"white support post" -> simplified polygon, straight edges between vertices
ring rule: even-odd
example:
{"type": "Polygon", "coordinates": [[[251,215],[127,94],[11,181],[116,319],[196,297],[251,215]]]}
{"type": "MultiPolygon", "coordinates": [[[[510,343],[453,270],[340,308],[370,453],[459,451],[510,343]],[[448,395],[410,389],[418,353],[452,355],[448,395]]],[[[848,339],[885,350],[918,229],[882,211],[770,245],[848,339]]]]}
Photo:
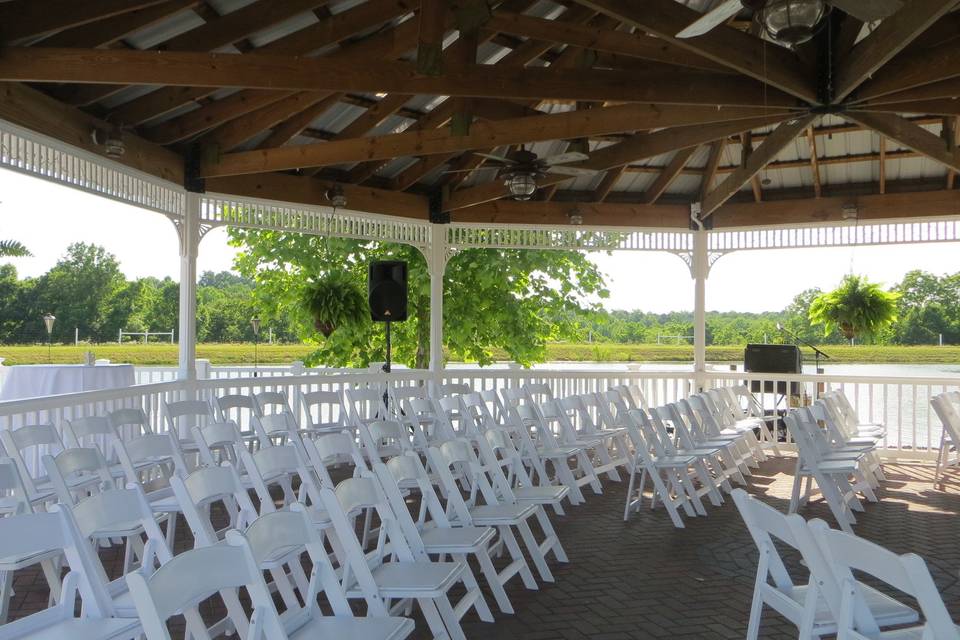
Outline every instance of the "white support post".
{"type": "Polygon", "coordinates": [[[179,323],[178,341],[179,365],[179,380],[193,380],[197,379],[196,362],[196,300],[197,278],[197,258],[200,239],[200,194],[187,191],[184,216],[182,223],[177,225],[180,242],[179,323]]]}
{"type": "Polygon", "coordinates": [[[706,333],[705,308],[706,282],[710,268],[708,246],[708,233],[699,222],[699,212],[691,212],[694,220],[701,227],[693,233],[693,249],[691,259],[691,271],[694,281],[694,375],[698,390],[702,390],[705,382],[706,364],[706,333]]]}
{"type": "Polygon", "coordinates": [[[431,243],[427,260],[430,278],[430,370],[435,373],[440,371],[444,368],[443,357],[443,304],[444,276],[448,257],[447,246],[446,226],[438,224],[433,226],[431,237],[431,243]]]}

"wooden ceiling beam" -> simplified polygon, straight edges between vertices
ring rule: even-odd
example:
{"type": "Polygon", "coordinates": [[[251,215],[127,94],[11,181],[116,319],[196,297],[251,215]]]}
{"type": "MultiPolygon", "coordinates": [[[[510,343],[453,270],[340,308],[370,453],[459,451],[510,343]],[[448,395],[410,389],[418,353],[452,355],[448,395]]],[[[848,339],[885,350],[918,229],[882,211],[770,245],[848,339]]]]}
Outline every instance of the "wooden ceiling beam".
{"type": "Polygon", "coordinates": [[[707,58],[750,77],[759,80],[810,103],[817,103],[816,89],[809,77],[805,74],[795,55],[785,49],[764,42],[760,39],[730,27],[722,25],[699,37],[687,39],[676,38],[676,34],[702,15],[698,12],[672,0],[645,0],[641,3],[630,0],[576,0],[577,2],[658,37],[673,45],[707,58]]]}
{"type": "Polygon", "coordinates": [[[817,116],[812,113],[780,124],[749,157],[746,163],[733,172],[702,200],[701,218],[709,216],[779,154],[785,147],[796,139],[812,122],[817,116]]]}
{"type": "MultiPolygon", "coordinates": [[[[891,17],[882,21],[878,27],[868,36],[858,43],[846,57],[840,61],[836,75],[833,101],[841,102],[876,72],[883,67],[914,39],[946,13],[956,4],[956,0],[910,0],[907,4],[891,17]]],[[[877,80],[890,79],[895,82],[902,80],[891,68],[884,68],[884,73],[877,76],[877,80]]],[[[870,95],[871,91],[869,87],[875,81],[871,81],[863,90],[864,95],[870,95]]]]}
{"type": "Polygon", "coordinates": [[[333,93],[281,121],[276,123],[273,131],[256,147],[260,149],[283,146],[307,129],[312,122],[338,102],[344,95],[340,93],[333,93]]]}
{"type": "MultiPolygon", "coordinates": [[[[747,131],[740,135],[741,149],[741,167],[746,167],[750,157],[754,149],[753,145],[752,132],[747,131]]],[[[758,174],[754,174],[750,180],[751,186],[754,196],[756,202],[762,202],[762,187],[760,178],[758,174]]]]}
{"type": "Polygon", "coordinates": [[[495,147],[503,145],[572,138],[619,131],[714,123],[735,120],[747,122],[763,116],[764,109],[750,108],[677,107],[666,109],[659,105],[626,104],[577,112],[564,112],[500,121],[475,122],[468,135],[459,136],[443,130],[417,131],[349,139],[339,141],[233,153],[221,156],[218,162],[205,165],[202,170],[206,176],[257,173],[407,156],[451,153],[495,147]]]}
{"type": "Polygon", "coordinates": [[[713,183],[726,142],[725,138],[711,143],[707,162],[705,166],[700,185],[700,195],[699,200],[703,202],[713,186],[713,183]]]}
{"type": "MultiPolygon", "coordinates": [[[[91,133],[96,128],[109,128],[110,124],[87,114],[79,109],[66,105],[36,90],[17,83],[0,83],[0,118],[26,128],[54,138],[88,152],[105,157],[104,148],[93,143],[91,133]]],[[[132,133],[124,133],[125,153],[116,162],[179,185],[183,185],[184,173],[184,162],[181,156],[160,146],[155,145],[132,133]]]]}
{"type": "MultiPolygon", "coordinates": [[[[335,183],[312,177],[276,174],[211,178],[206,181],[207,193],[219,193],[245,197],[252,197],[311,205],[330,206],[325,193],[335,183]]],[[[426,220],[429,216],[427,198],[422,196],[342,183],[336,183],[342,188],[347,199],[347,207],[361,211],[426,220]]]]}
{"type": "Polygon", "coordinates": [[[667,190],[669,186],[680,174],[692,155],[697,151],[698,146],[694,146],[684,149],[678,150],[668,164],[663,169],[655,180],[645,191],[642,198],[643,204],[654,204],[659,197],[667,190]]]}
{"type": "MultiPolygon", "coordinates": [[[[274,55],[304,55],[338,42],[342,39],[348,39],[387,21],[410,12],[410,0],[370,0],[359,5],[274,41],[257,49],[258,54],[263,53],[274,55]]],[[[172,87],[165,87],[124,104],[113,110],[112,120],[137,125],[209,96],[216,91],[205,87],[172,87]]],[[[415,42],[415,23],[408,25],[403,24],[383,34],[378,34],[349,47],[352,52],[357,52],[359,48],[373,48],[368,52],[364,49],[362,60],[368,61],[390,49],[394,40],[410,38],[403,43],[415,42]],[[376,42],[380,48],[372,47],[369,42],[376,42]]],[[[345,52],[346,48],[324,58],[329,60],[345,52]]]]}
{"type": "Polygon", "coordinates": [[[443,42],[446,31],[446,22],[447,4],[446,0],[420,0],[420,10],[418,15],[419,27],[419,33],[416,58],[416,66],[418,73],[434,76],[440,75],[443,71],[443,42]]]}
{"type": "Polygon", "coordinates": [[[554,42],[646,60],[711,71],[730,71],[725,66],[675,46],[661,39],[648,36],[642,33],[638,34],[586,25],[566,23],[515,13],[498,12],[484,26],[490,30],[543,41],[554,42]]]}
{"type": "MultiPolygon", "coordinates": [[[[935,48],[920,51],[894,59],[883,67],[882,73],[877,74],[860,88],[855,97],[857,102],[870,101],[880,97],[960,76],[960,38],[945,43],[935,48]]],[[[871,37],[877,37],[885,21],[871,37]]],[[[935,0],[943,4],[952,4],[952,1],[935,0]]]]}
{"type": "Polygon", "coordinates": [[[420,76],[410,63],[381,60],[375,65],[346,63],[331,64],[331,60],[267,55],[239,55],[204,53],[58,49],[10,47],[0,50],[0,80],[50,82],[225,87],[277,90],[383,92],[474,97],[639,102],[682,104],[794,107],[792,99],[773,90],[765,91],[757,82],[713,74],[652,74],[648,76],[609,70],[576,71],[533,68],[515,69],[479,64],[471,72],[434,77],[420,76]]]}
{"type": "Polygon", "coordinates": [[[657,205],[545,201],[518,202],[511,200],[498,200],[477,206],[456,211],[452,215],[453,220],[458,223],[535,224],[563,227],[570,225],[569,216],[575,212],[583,217],[584,224],[617,227],[637,227],[667,229],[689,229],[689,207],[685,205],[657,205]]]}
{"type": "Polygon", "coordinates": [[[898,102],[875,104],[860,104],[854,106],[857,111],[872,111],[901,114],[918,114],[944,116],[955,116],[960,115],[960,100],[944,98],[944,99],[925,100],[908,102],[898,102]]]}
{"type": "Polygon", "coordinates": [[[886,191],[886,139],[883,135],[879,135],[879,177],[879,193],[883,195],[886,191]]]}
{"type": "Polygon", "coordinates": [[[960,76],[885,95],[866,102],[858,103],[852,106],[858,109],[862,107],[874,108],[883,105],[898,103],[905,103],[941,100],[944,99],[951,100],[960,95],[960,76]]]}
{"type": "Polygon", "coordinates": [[[809,146],[810,162],[815,198],[820,198],[822,195],[822,188],[817,145],[816,138],[813,127],[807,127],[807,137],[809,146]]]}
{"type": "Polygon", "coordinates": [[[851,111],[844,114],[843,117],[876,131],[903,146],[918,152],[942,164],[951,169],[960,170],[960,151],[956,148],[950,149],[944,140],[935,134],[899,116],[887,114],[851,111]]]}
{"type": "Polygon", "coordinates": [[[157,5],[167,0],[85,0],[81,3],[74,0],[11,0],[13,1],[0,3],[0,42],[11,43],[87,24],[153,5],[157,5]]]}
{"type": "Polygon", "coordinates": [[[170,0],[170,1],[121,14],[113,17],[58,32],[44,39],[41,46],[73,48],[94,48],[114,45],[133,32],[152,26],[173,16],[198,7],[204,0],[170,0]]]}

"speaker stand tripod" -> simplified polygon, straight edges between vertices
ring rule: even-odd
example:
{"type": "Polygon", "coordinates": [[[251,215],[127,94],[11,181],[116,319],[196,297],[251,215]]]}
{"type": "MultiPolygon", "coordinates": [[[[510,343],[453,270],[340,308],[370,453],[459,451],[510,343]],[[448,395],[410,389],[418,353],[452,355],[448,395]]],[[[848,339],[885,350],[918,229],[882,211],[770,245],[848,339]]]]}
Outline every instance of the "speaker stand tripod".
{"type": "MultiPolygon", "coordinates": [[[[385,373],[391,373],[391,322],[386,319],[385,326],[386,354],[385,361],[382,367],[382,371],[385,373]]],[[[389,387],[389,380],[385,384],[385,388],[383,398],[384,406],[387,410],[389,415],[389,395],[388,391],[389,387]]],[[[387,419],[388,415],[383,418],[387,419]]]]}

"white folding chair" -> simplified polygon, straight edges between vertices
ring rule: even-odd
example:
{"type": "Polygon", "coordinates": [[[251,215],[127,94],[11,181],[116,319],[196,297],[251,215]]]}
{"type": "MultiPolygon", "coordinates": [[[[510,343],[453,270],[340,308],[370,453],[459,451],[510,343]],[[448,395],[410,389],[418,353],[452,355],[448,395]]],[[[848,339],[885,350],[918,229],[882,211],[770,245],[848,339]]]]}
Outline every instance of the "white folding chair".
{"type": "Polygon", "coordinates": [[[522,394],[532,403],[540,405],[546,402],[554,401],[556,399],[550,386],[545,383],[528,382],[522,386],[522,394]]]}
{"type": "Polygon", "coordinates": [[[142,634],[140,622],[135,618],[116,618],[110,597],[99,581],[92,579],[96,570],[90,549],[86,545],[72,520],[60,506],[54,505],[48,513],[24,513],[14,517],[0,518],[0,558],[28,557],[46,554],[53,550],[65,558],[69,571],[63,579],[59,603],[44,610],[0,626],[0,640],[13,640],[66,638],[82,640],[134,640],[142,634]],[[75,608],[78,594],[82,604],[82,615],[75,616],[75,608]]]}
{"type": "Polygon", "coordinates": [[[82,497],[112,488],[113,478],[99,449],[89,448],[73,448],[66,449],[54,456],[48,454],[43,456],[43,463],[60,503],[70,505],[74,504],[82,497]]]}
{"type": "Polygon", "coordinates": [[[491,547],[497,531],[493,528],[468,526],[453,528],[438,497],[433,489],[431,481],[417,454],[408,453],[392,459],[385,464],[379,463],[374,464],[374,470],[402,528],[415,527],[427,554],[439,556],[442,561],[447,554],[466,565],[469,554],[475,557],[501,611],[512,615],[514,611],[503,586],[520,571],[518,565],[513,563],[498,573],[491,560],[491,547]],[[411,518],[398,487],[416,485],[421,494],[421,504],[416,522],[411,518]]]}
{"type": "Polygon", "coordinates": [[[13,429],[0,429],[0,439],[7,455],[15,461],[32,505],[48,502],[55,498],[55,492],[48,477],[42,473],[40,464],[35,465],[36,475],[31,474],[27,460],[28,456],[39,463],[42,455],[46,453],[57,453],[64,450],[64,445],[56,428],[50,424],[32,424],[13,429]]]}
{"type": "Polygon", "coordinates": [[[696,447],[720,447],[724,449],[725,464],[731,464],[738,468],[744,479],[752,474],[751,467],[756,465],[752,451],[743,441],[744,437],[739,434],[725,434],[707,430],[706,423],[701,421],[700,414],[687,399],[681,399],[673,404],[676,410],[672,415],[677,419],[671,421],[682,437],[685,430],[696,447]]]}
{"type": "Polygon", "coordinates": [[[588,393],[566,398],[560,401],[567,414],[572,427],[574,418],[578,422],[576,434],[579,439],[601,438],[605,446],[598,452],[601,457],[601,465],[596,472],[612,471],[620,479],[616,471],[618,467],[627,467],[630,463],[629,448],[626,441],[628,437],[625,428],[616,426],[609,427],[601,426],[598,422],[601,418],[600,402],[596,393],[588,393]],[[572,411],[573,415],[568,414],[572,411]]]}
{"type": "Polygon", "coordinates": [[[374,421],[388,419],[388,413],[384,402],[382,390],[371,388],[355,388],[345,390],[344,395],[348,419],[353,426],[357,427],[361,424],[368,424],[374,421]]]}
{"type": "MultiPolygon", "coordinates": [[[[679,403],[671,403],[660,408],[650,410],[651,421],[655,424],[662,424],[664,420],[669,421],[673,427],[675,440],[681,449],[687,452],[710,452],[712,470],[720,477],[742,484],[747,484],[745,472],[750,472],[743,458],[737,457],[737,450],[735,442],[727,439],[721,439],[713,440],[704,438],[702,433],[688,427],[687,423],[684,419],[679,403]]],[[[695,428],[697,423],[692,423],[695,428]]]]}
{"type": "Polygon", "coordinates": [[[726,470],[718,461],[719,448],[695,448],[691,449],[676,446],[670,436],[656,409],[651,409],[649,418],[641,411],[633,411],[629,413],[634,423],[638,425],[648,445],[652,446],[654,455],[660,457],[693,455],[696,460],[687,473],[691,481],[699,483],[696,494],[700,498],[707,497],[714,506],[719,506],[724,502],[718,486],[723,486],[726,491],[731,490],[726,470]]]}
{"type": "Polygon", "coordinates": [[[638,409],[646,411],[649,407],[642,391],[639,386],[622,384],[613,386],[612,390],[616,391],[627,405],[627,409],[638,409]]]}
{"type": "Polygon", "coordinates": [[[739,425],[722,424],[722,416],[707,393],[690,395],[686,400],[698,416],[700,427],[708,438],[735,437],[738,446],[745,454],[744,459],[749,467],[757,468],[760,462],[766,461],[766,455],[757,438],[752,426],[743,424],[739,425]]]}
{"type": "Polygon", "coordinates": [[[482,436],[486,444],[479,449],[484,457],[490,456],[486,463],[487,469],[499,469],[496,473],[503,475],[503,479],[516,501],[521,503],[530,502],[542,505],[550,505],[557,515],[564,515],[563,500],[570,498],[573,505],[569,487],[550,483],[548,478],[543,478],[541,485],[534,483],[527,470],[520,452],[512,439],[510,431],[500,428],[486,429],[482,436]]]}
{"type": "Polygon", "coordinates": [[[876,544],[846,532],[830,529],[822,520],[814,520],[809,525],[825,554],[841,581],[841,589],[838,640],[863,640],[909,638],[928,640],[960,640],[960,628],[953,623],[926,565],[920,556],[910,553],[898,555],[876,544]],[[872,606],[864,606],[865,601],[869,604],[872,588],[854,578],[853,570],[866,574],[915,599],[924,617],[923,624],[883,631],[881,627],[910,621],[888,621],[879,616],[872,606]]]}
{"type": "MultiPolygon", "coordinates": [[[[58,559],[62,553],[58,547],[45,550],[34,548],[24,555],[15,554],[2,556],[0,560],[0,625],[6,623],[9,612],[10,599],[13,594],[13,577],[16,570],[39,564],[50,589],[50,605],[54,604],[60,596],[61,585],[58,559]]],[[[0,459],[0,492],[3,496],[0,500],[0,510],[8,517],[15,517],[19,515],[33,513],[33,508],[16,463],[12,458],[4,457],[0,459]]]]}
{"type": "Polygon", "coordinates": [[[117,434],[108,416],[92,416],[63,421],[62,425],[65,443],[71,447],[94,447],[100,450],[108,464],[111,475],[116,478],[123,477],[124,473],[123,469],[112,450],[112,440],[117,434]]]}
{"type": "MultiPolygon", "coordinates": [[[[747,640],[756,640],[759,634],[762,611],[765,606],[772,608],[797,626],[800,638],[816,638],[837,633],[840,615],[841,583],[834,568],[834,564],[827,560],[806,521],[797,514],[785,515],[739,489],[733,491],[733,499],[760,553],[748,626],[747,640]],[[809,574],[807,584],[797,584],[788,571],[773,539],[798,551],[809,574]]],[[[917,612],[867,585],[861,585],[865,608],[885,625],[910,623],[917,619],[917,612]]]]}
{"type": "Polygon", "coordinates": [[[331,519],[344,556],[340,558],[342,588],[347,597],[365,599],[371,616],[388,616],[392,609],[406,608],[413,600],[418,604],[434,637],[466,640],[458,619],[471,607],[469,602],[457,612],[448,599],[448,591],[463,579],[464,565],[458,562],[437,563],[416,559],[377,481],[369,476],[345,479],[333,490],[328,487],[321,490],[323,503],[331,519]],[[369,554],[365,554],[350,519],[367,509],[374,510],[381,524],[375,548],[369,554]]]}
{"type": "Polygon", "coordinates": [[[948,468],[960,466],[960,413],[947,394],[941,394],[931,398],[931,406],[942,424],[942,430],[934,478],[934,485],[937,485],[942,475],[948,468]]]}
{"type": "Polygon", "coordinates": [[[257,438],[254,426],[256,418],[256,408],[253,396],[246,394],[225,394],[212,397],[211,402],[214,409],[217,422],[222,423],[232,422],[240,432],[241,437],[248,446],[254,446],[257,438]]]}
{"type": "Polygon", "coordinates": [[[348,423],[346,410],[344,406],[342,392],[320,390],[311,392],[297,392],[296,397],[301,413],[304,418],[302,432],[312,438],[327,434],[338,433],[353,426],[348,423]]]}
{"type": "Polygon", "coordinates": [[[606,448],[602,438],[586,437],[578,437],[568,416],[559,401],[548,401],[538,405],[534,405],[541,419],[542,432],[538,426],[537,437],[546,443],[552,439],[553,448],[564,446],[576,447],[578,451],[576,458],[581,473],[593,479],[590,486],[597,495],[602,494],[602,486],[600,482],[598,467],[603,468],[610,480],[620,480],[617,471],[604,460],[606,448]]]}
{"type": "Polygon", "coordinates": [[[197,451],[197,446],[193,439],[192,429],[197,426],[201,427],[218,421],[212,405],[207,400],[192,400],[168,401],[162,397],[160,403],[161,411],[167,431],[177,438],[181,452],[192,453],[197,451]]]}
{"type": "Polygon", "coordinates": [[[512,409],[518,423],[525,432],[529,442],[527,446],[545,461],[549,461],[552,465],[556,478],[569,489],[573,504],[580,504],[586,500],[580,487],[589,485],[596,495],[602,493],[602,488],[584,449],[573,445],[561,444],[555,436],[535,405],[518,405],[512,409]]]}
{"type": "MultiPolygon", "coordinates": [[[[302,572],[300,558],[303,553],[308,554],[312,567],[309,584],[280,586],[280,592],[288,591],[292,599],[285,602],[286,609],[280,617],[280,621],[289,637],[298,639],[341,638],[355,638],[365,640],[402,640],[414,630],[413,620],[400,617],[355,617],[349,606],[324,548],[324,542],[303,510],[303,505],[297,504],[291,505],[291,510],[269,513],[259,517],[247,527],[243,533],[256,564],[261,568],[288,565],[292,573],[302,572]],[[324,594],[333,612],[334,616],[324,616],[316,603],[319,593],[324,594]],[[295,597],[294,586],[299,592],[303,605],[295,597]]],[[[228,535],[232,539],[239,534],[232,530],[228,535]]]]}
{"type": "Polygon", "coordinates": [[[121,408],[108,413],[107,417],[115,432],[122,438],[129,438],[152,433],[154,431],[143,408],[121,408]]]}

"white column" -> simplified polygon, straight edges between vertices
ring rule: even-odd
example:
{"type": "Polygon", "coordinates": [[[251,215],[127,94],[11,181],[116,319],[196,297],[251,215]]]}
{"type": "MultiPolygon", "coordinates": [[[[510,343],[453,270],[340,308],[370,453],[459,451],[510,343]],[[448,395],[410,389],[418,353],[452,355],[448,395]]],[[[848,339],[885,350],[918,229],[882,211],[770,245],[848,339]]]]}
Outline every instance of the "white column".
{"type": "Polygon", "coordinates": [[[447,250],[446,225],[433,225],[432,241],[429,252],[428,263],[430,279],[430,371],[438,372],[443,369],[443,302],[444,277],[447,260],[447,250]]]}
{"type": "Polygon", "coordinates": [[[178,229],[180,240],[179,322],[178,338],[179,343],[179,378],[183,380],[193,380],[197,379],[196,362],[196,317],[197,257],[200,238],[200,194],[189,192],[186,195],[186,204],[184,218],[178,229]]]}
{"type": "Polygon", "coordinates": [[[694,232],[691,271],[694,281],[694,368],[697,387],[702,389],[704,382],[704,374],[706,370],[706,338],[705,305],[706,282],[709,272],[708,235],[707,231],[701,229],[694,232]]]}

